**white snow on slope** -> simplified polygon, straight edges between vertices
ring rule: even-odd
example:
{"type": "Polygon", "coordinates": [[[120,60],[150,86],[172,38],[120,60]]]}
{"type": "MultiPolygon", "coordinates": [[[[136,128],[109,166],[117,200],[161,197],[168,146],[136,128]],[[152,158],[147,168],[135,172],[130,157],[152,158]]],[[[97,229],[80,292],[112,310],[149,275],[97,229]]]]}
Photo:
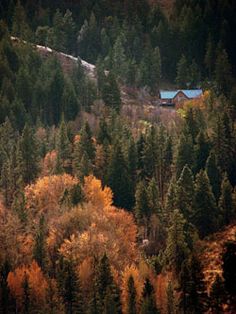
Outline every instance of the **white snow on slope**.
{"type": "MultiPolygon", "coordinates": [[[[71,55],[66,54],[61,52],[57,52],[57,51],[45,46],[32,44],[32,46],[36,47],[38,49],[36,50],[44,51],[50,53],[54,53],[65,58],[67,58],[71,60],[76,63],[78,62],[78,58],[71,55]]],[[[89,63],[81,59],[81,63],[84,69],[87,73],[90,78],[95,79],[96,75],[95,74],[95,65],[89,63]]],[[[27,44],[27,42],[18,38],[18,37],[11,36],[12,41],[22,42],[26,44],[27,44]]]]}

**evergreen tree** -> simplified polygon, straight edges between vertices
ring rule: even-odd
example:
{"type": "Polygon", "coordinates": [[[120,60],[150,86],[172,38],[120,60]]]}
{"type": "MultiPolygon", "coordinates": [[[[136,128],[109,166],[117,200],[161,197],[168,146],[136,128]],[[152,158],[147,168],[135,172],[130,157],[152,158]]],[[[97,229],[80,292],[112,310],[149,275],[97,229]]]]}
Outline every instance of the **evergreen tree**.
{"type": "Polygon", "coordinates": [[[219,207],[222,213],[223,219],[223,224],[224,224],[228,225],[235,217],[236,213],[235,205],[234,207],[232,196],[232,187],[228,179],[226,174],[225,174],[222,181],[221,188],[221,195],[219,201],[219,207]]]}
{"type": "Polygon", "coordinates": [[[115,143],[112,149],[110,161],[108,167],[107,177],[106,181],[108,185],[112,190],[114,194],[114,204],[118,207],[127,209],[131,209],[134,203],[134,197],[132,194],[131,183],[131,179],[128,174],[127,164],[126,163],[121,148],[120,143],[115,143]]]}
{"type": "Polygon", "coordinates": [[[173,212],[176,207],[176,189],[177,189],[175,181],[172,179],[169,185],[168,190],[166,195],[165,208],[165,221],[169,226],[171,216],[173,212]]]}
{"type": "Polygon", "coordinates": [[[64,260],[62,260],[61,263],[58,276],[58,281],[61,295],[65,306],[65,310],[66,314],[77,314],[84,313],[83,308],[83,304],[80,285],[78,275],[75,270],[72,261],[64,260]]]}
{"type": "Polygon", "coordinates": [[[22,313],[26,314],[30,314],[31,309],[30,311],[31,306],[30,301],[30,288],[29,283],[28,276],[25,272],[22,285],[23,291],[23,306],[22,313]]]}
{"type": "Polygon", "coordinates": [[[31,41],[32,39],[32,31],[31,31],[27,22],[27,19],[26,14],[24,8],[21,4],[19,0],[17,0],[17,2],[14,9],[12,27],[12,32],[14,36],[19,37],[27,41],[31,41]]]}
{"type": "Polygon", "coordinates": [[[181,266],[184,260],[188,257],[189,251],[187,244],[185,233],[186,222],[183,216],[178,210],[174,210],[171,219],[170,227],[168,229],[167,245],[166,246],[165,255],[167,259],[168,264],[173,270],[176,276],[178,275],[181,269],[181,266]]]}
{"type": "Polygon", "coordinates": [[[221,50],[219,50],[217,55],[215,67],[215,79],[217,84],[218,92],[227,95],[230,91],[232,84],[232,71],[231,66],[229,62],[228,55],[225,49],[221,50]]]}
{"type": "Polygon", "coordinates": [[[76,117],[79,111],[80,107],[80,105],[78,101],[74,86],[73,86],[71,81],[69,79],[65,84],[63,93],[62,98],[62,112],[64,113],[66,121],[70,120],[74,120],[76,117]]]}
{"type": "Polygon", "coordinates": [[[108,258],[106,254],[104,254],[102,258],[100,260],[96,270],[95,277],[95,285],[96,297],[97,307],[99,311],[99,314],[103,312],[106,299],[107,296],[107,299],[110,292],[111,294],[111,290],[108,289],[112,289],[113,281],[109,262],[108,258]]]}
{"type": "Polygon", "coordinates": [[[112,285],[107,288],[106,295],[104,301],[104,306],[103,313],[106,314],[122,314],[120,298],[120,292],[116,285],[113,283],[112,285]]]}
{"type": "Polygon", "coordinates": [[[71,166],[71,145],[70,141],[68,137],[68,132],[66,124],[63,116],[63,118],[60,124],[56,141],[57,156],[56,165],[56,170],[59,174],[60,173],[64,171],[70,172],[71,166]]]}
{"type": "Polygon", "coordinates": [[[177,65],[177,70],[176,83],[178,84],[179,88],[186,88],[188,83],[189,83],[189,73],[187,60],[185,56],[183,54],[177,65]]]}
{"type": "Polygon", "coordinates": [[[136,298],[137,298],[136,294],[136,290],[134,284],[134,280],[132,276],[130,276],[128,282],[128,314],[136,314],[137,312],[136,308],[137,304],[136,302],[137,302],[136,298]]]}
{"type": "Polygon", "coordinates": [[[169,282],[167,288],[166,292],[167,296],[167,314],[175,314],[176,312],[175,307],[175,303],[174,292],[173,287],[171,282],[169,282]]]}
{"type": "Polygon", "coordinates": [[[120,111],[121,101],[121,99],[119,87],[116,81],[114,74],[110,71],[105,81],[102,92],[102,98],[105,104],[106,105],[111,108],[118,112],[120,111]]]}
{"type": "Polygon", "coordinates": [[[194,157],[194,149],[192,140],[190,136],[185,137],[187,136],[182,135],[180,138],[177,149],[177,153],[175,165],[176,165],[176,178],[178,179],[180,176],[183,169],[186,164],[190,167],[194,166],[193,165],[194,157]]]}
{"type": "Polygon", "coordinates": [[[178,181],[177,180],[176,193],[176,205],[185,218],[185,219],[189,220],[193,212],[193,208],[194,190],[194,181],[192,172],[188,165],[185,165],[185,166],[178,181]]]}
{"type": "Polygon", "coordinates": [[[146,182],[144,181],[139,181],[137,185],[135,195],[135,215],[137,220],[139,224],[145,223],[145,218],[146,220],[146,224],[151,214],[150,208],[148,202],[148,196],[146,186],[146,182]]]}
{"type": "Polygon", "coordinates": [[[33,256],[36,261],[41,268],[42,269],[44,269],[45,263],[45,258],[46,254],[45,249],[45,221],[44,216],[41,216],[40,219],[38,229],[35,238],[35,242],[33,250],[33,256]]]}
{"type": "Polygon", "coordinates": [[[215,312],[213,313],[219,314],[223,312],[222,309],[223,300],[225,295],[225,293],[224,284],[222,279],[217,273],[215,280],[212,285],[211,288],[210,293],[211,305],[211,309],[215,312]]]}
{"type": "Polygon", "coordinates": [[[142,295],[142,300],[140,313],[145,314],[158,314],[159,312],[157,309],[155,302],[154,291],[153,287],[149,279],[146,279],[144,285],[144,287],[142,295]]]}
{"type": "Polygon", "coordinates": [[[99,121],[99,129],[97,137],[97,140],[98,144],[104,144],[105,141],[109,143],[110,143],[111,139],[109,132],[108,127],[106,120],[102,117],[99,121]]]}
{"type": "Polygon", "coordinates": [[[189,68],[189,80],[190,86],[191,88],[195,88],[199,85],[200,81],[200,77],[201,77],[199,68],[195,60],[193,60],[192,63],[189,68]]]}
{"type": "Polygon", "coordinates": [[[127,66],[127,62],[123,45],[123,37],[125,36],[120,35],[117,39],[114,45],[113,50],[113,58],[112,63],[113,67],[113,71],[116,76],[121,78],[124,79],[126,78],[127,66]]]}
{"type": "Polygon", "coordinates": [[[161,214],[161,206],[159,194],[158,187],[158,185],[155,179],[156,178],[152,178],[148,185],[147,191],[148,205],[150,209],[150,214],[161,214]]]}
{"type": "Polygon", "coordinates": [[[194,211],[192,218],[193,223],[197,228],[199,232],[200,237],[203,237],[217,230],[219,223],[218,215],[219,215],[216,204],[214,195],[213,195],[211,186],[209,180],[205,171],[201,170],[196,178],[195,185],[194,211]]]}
{"type": "Polygon", "coordinates": [[[7,259],[2,264],[0,270],[0,312],[4,314],[10,313],[11,311],[11,301],[14,301],[12,300],[11,299],[10,292],[7,281],[7,278],[10,271],[10,265],[7,259]]]}
{"type": "Polygon", "coordinates": [[[23,181],[26,185],[27,184],[34,180],[37,176],[39,167],[38,166],[38,158],[37,145],[33,130],[28,124],[26,124],[23,130],[21,137],[19,141],[19,149],[17,159],[18,157],[18,164],[20,161],[21,165],[20,167],[21,169],[20,173],[22,174],[23,181]]]}
{"type": "Polygon", "coordinates": [[[195,173],[198,173],[200,170],[205,168],[205,166],[207,159],[209,155],[210,146],[205,134],[201,131],[200,131],[196,139],[196,144],[194,148],[195,152],[195,173]]]}
{"type": "Polygon", "coordinates": [[[217,202],[220,196],[220,192],[221,176],[220,171],[217,165],[214,151],[211,151],[206,163],[206,172],[209,179],[210,183],[212,187],[212,191],[216,199],[217,202]]]}
{"type": "Polygon", "coordinates": [[[181,269],[181,266],[184,260],[188,257],[189,251],[186,240],[185,233],[186,222],[183,216],[179,211],[175,209],[173,212],[171,219],[170,227],[168,229],[168,234],[165,254],[169,265],[173,270],[176,275],[178,275],[181,269]]]}
{"type": "Polygon", "coordinates": [[[222,262],[223,262],[222,266],[223,272],[223,277],[225,281],[225,288],[229,295],[234,296],[235,296],[236,292],[236,275],[235,271],[236,255],[236,245],[235,241],[225,243],[224,252],[222,258],[222,262]]]}
{"type": "Polygon", "coordinates": [[[81,131],[79,140],[75,143],[75,146],[73,156],[73,169],[75,174],[80,178],[82,178],[87,175],[91,172],[95,157],[95,147],[93,141],[91,130],[89,126],[88,122],[86,122],[81,131]]]}

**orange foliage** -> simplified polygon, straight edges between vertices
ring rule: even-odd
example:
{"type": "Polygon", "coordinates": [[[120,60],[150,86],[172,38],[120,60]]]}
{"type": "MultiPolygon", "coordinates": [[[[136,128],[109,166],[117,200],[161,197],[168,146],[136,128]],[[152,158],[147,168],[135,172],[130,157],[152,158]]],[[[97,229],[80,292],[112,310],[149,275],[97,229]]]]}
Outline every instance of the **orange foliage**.
{"type": "Polygon", "coordinates": [[[46,176],[51,175],[53,174],[56,166],[57,153],[54,149],[53,151],[47,153],[42,162],[42,176],[46,176]]]}
{"type": "Polygon", "coordinates": [[[59,204],[65,190],[71,188],[78,183],[77,179],[67,174],[59,175],[46,176],[37,180],[35,184],[30,185],[25,188],[26,204],[26,208],[32,213],[35,209],[37,214],[46,213],[57,210],[59,208],[59,204]]]}
{"type": "Polygon", "coordinates": [[[48,285],[46,280],[41,270],[41,269],[34,260],[28,267],[24,265],[15,269],[15,271],[8,274],[7,282],[11,293],[17,301],[17,306],[20,307],[22,306],[22,301],[24,292],[23,289],[23,285],[25,274],[28,278],[30,290],[30,296],[32,301],[38,303],[44,302],[46,297],[46,293],[48,285]]]}
{"type": "Polygon", "coordinates": [[[94,176],[90,175],[90,176],[84,178],[84,190],[85,196],[87,201],[90,202],[94,205],[100,207],[104,207],[111,206],[112,202],[113,195],[111,190],[110,188],[105,186],[103,190],[102,186],[101,181],[95,178],[94,176]]]}
{"type": "Polygon", "coordinates": [[[127,265],[134,261],[138,261],[139,257],[136,245],[137,228],[131,215],[124,211],[116,209],[115,207],[111,207],[102,209],[90,204],[85,204],[81,210],[78,209],[77,214],[82,214],[80,221],[83,220],[88,223],[85,230],[78,233],[74,232],[69,239],[66,239],[61,246],[59,252],[66,258],[73,259],[81,263],[87,256],[100,256],[106,252],[113,266],[117,269],[122,269],[127,265]]]}

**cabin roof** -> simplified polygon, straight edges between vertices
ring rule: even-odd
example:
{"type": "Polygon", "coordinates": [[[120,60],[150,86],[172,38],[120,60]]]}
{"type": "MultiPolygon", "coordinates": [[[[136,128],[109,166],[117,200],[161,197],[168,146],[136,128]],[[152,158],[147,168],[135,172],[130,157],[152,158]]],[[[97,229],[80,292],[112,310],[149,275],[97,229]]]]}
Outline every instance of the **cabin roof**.
{"type": "Polygon", "coordinates": [[[180,92],[184,93],[185,94],[187,98],[194,98],[198,97],[203,94],[202,89],[195,89],[193,90],[178,90],[170,91],[160,90],[160,98],[163,99],[172,99],[180,92]]]}

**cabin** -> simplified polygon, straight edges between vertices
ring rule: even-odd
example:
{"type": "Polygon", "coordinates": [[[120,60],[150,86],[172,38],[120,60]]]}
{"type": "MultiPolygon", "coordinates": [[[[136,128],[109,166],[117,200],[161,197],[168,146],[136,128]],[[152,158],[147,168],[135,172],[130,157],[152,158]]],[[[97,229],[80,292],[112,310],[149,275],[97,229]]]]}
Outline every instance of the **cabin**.
{"type": "Polygon", "coordinates": [[[173,107],[184,102],[184,101],[194,99],[200,97],[203,93],[204,92],[200,89],[196,89],[192,90],[182,90],[168,91],[160,90],[159,97],[160,95],[160,106],[164,106],[173,107]]]}

